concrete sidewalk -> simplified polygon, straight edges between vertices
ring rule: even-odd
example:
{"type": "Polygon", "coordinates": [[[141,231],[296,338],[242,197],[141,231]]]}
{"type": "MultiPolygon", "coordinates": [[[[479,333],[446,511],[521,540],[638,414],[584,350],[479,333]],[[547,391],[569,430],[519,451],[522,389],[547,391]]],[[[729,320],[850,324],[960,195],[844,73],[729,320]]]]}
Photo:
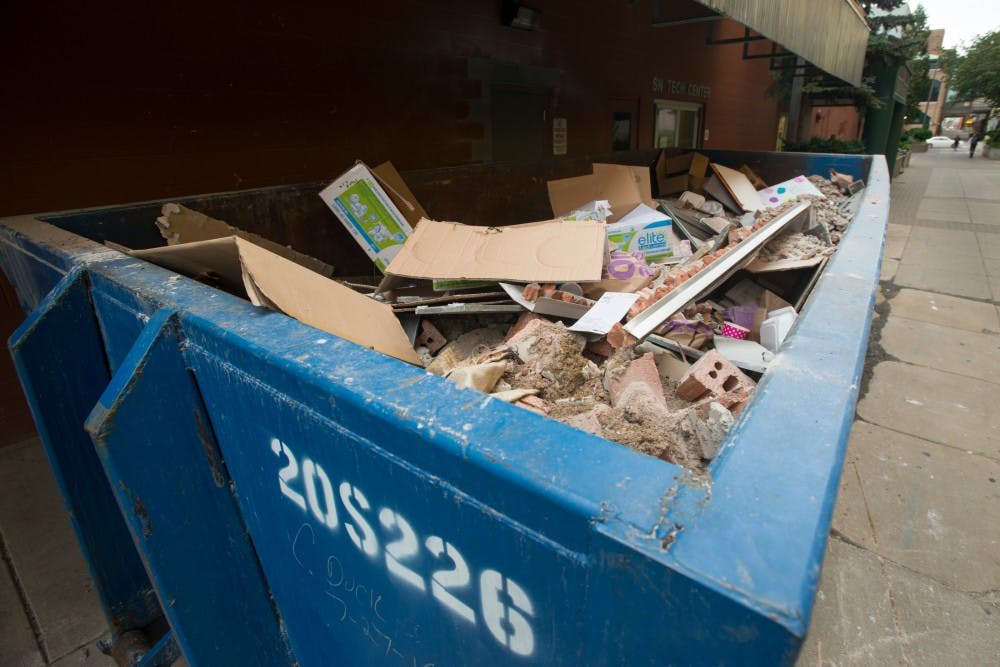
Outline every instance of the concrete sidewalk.
{"type": "MultiPolygon", "coordinates": [[[[892,216],[883,269],[883,282],[860,399],[810,633],[798,665],[996,665],[1000,658],[1000,410],[1000,310],[1000,163],[943,148],[913,157],[910,168],[892,185],[892,216]]],[[[95,650],[95,640],[108,632],[99,604],[38,439],[0,449],[0,666],[55,665],[111,666],[115,663],[95,650]]]]}
{"type": "Polygon", "coordinates": [[[863,382],[809,636],[798,665],[1000,665],[1000,409],[1000,229],[1000,161],[968,157],[968,150],[932,149],[926,154],[913,154],[909,169],[893,182],[890,224],[883,263],[882,281],[863,382]]]}

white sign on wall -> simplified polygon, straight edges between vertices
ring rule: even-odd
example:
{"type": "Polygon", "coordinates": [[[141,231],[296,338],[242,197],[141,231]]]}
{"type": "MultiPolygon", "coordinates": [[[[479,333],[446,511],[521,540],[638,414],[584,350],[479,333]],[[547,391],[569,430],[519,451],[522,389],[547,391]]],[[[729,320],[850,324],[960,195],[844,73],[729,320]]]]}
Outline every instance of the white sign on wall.
{"type": "Polygon", "coordinates": [[[567,152],[567,120],[564,118],[553,118],[553,155],[565,155],[567,152]]]}

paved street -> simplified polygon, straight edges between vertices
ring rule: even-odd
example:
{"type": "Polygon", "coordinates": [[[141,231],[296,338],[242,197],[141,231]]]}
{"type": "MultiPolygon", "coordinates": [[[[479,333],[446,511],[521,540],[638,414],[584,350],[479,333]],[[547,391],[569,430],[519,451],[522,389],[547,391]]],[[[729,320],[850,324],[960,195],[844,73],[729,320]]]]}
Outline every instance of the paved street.
{"type": "Polygon", "coordinates": [[[809,637],[798,665],[1000,665],[1000,409],[1000,309],[1000,162],[945,148],[912,155],[910,167],[893,183],[891,217],[883,260],[882,285],[862,388],[809,637]]]}
{"type": "MultiPolygon", "coordinates": [[[[811,629],[798,665],[1000,665],[1000,409],[1000,224],[1000,163],[943,148],[913,156],[910,167],[892,187],[892,219],[886,243],[882,286],[867,365],[811,629]]],[[[37,439],[0,449],[0,635],[0,665],[114,665],[93,646],[106,631],[99,603],[37,439]]]]}

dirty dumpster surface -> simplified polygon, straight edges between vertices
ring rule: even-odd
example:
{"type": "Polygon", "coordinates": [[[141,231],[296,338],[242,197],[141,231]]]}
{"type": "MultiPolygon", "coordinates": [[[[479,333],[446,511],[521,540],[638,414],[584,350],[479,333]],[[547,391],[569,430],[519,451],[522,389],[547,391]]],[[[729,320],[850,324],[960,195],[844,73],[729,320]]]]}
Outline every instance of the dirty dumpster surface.
{"type": "MultiPolygon", "coordinates": [[[[704,478],[473,391],[457,389],[446,380],[101,245],[108,240],[138,249],[163,243],[153,224],[162,202],[0,220],[0,263],[29,315],[9,343],[32,410],[116,637],[142,632],[149,664],[165,664],[182,652],[192,664],[326,664],[335,661],[393,664],[793,662],[808,625],[867,343],[889,201],[886,168],[882,157],[708,152],[715,161],[745,162],[767,180],[837,170],[867,180],[863,203],[776,359],[704,478]]],[[[179,199],[180,203],[316,255],[347,275],[365,266],[316,195],[322,183],[179,199]]],[[[576,163],[550,163],[544,177],[513,166],[404,174],[419,199],[441,218],[462,219],[455,209],[477,197],[460,188],[470,182],[534,220],[546,179],[579,168],[576,163]]]]}

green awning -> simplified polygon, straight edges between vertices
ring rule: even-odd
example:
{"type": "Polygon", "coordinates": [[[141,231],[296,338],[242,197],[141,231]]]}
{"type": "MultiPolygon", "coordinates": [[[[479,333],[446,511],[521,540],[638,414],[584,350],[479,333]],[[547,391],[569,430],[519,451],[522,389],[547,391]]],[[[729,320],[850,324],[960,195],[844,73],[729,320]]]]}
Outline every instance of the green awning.
{"type": "Polygon", "coordinates": [[[860,85],[869,32],[869,27],[861,9],[851,0],[696,0],[701,4],[742,24],[801,57],[822,70],[855,86],[860,85]]]}

